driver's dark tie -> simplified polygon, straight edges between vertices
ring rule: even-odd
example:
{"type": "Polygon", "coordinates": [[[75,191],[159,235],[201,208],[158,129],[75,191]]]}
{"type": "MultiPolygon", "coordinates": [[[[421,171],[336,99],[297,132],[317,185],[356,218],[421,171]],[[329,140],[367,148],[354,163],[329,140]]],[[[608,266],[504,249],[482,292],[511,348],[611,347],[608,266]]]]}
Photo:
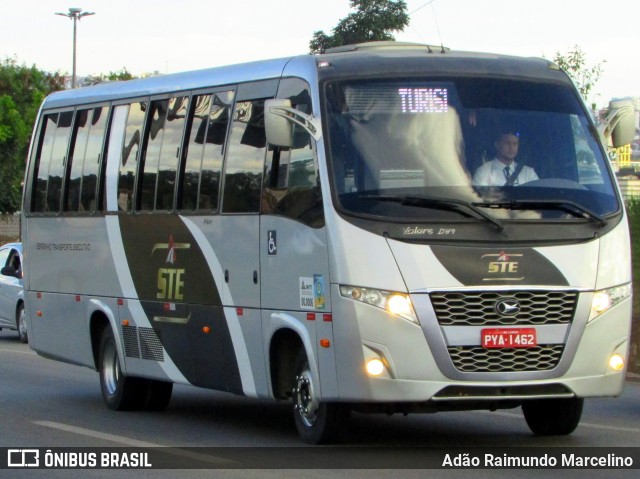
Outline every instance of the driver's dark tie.
{"type": "Polygon", "coordinates": [[[503,170],[506,182],[504,183],[508,182],[510,175],[510,167],[508,166],[506,166],[503,170]]]}

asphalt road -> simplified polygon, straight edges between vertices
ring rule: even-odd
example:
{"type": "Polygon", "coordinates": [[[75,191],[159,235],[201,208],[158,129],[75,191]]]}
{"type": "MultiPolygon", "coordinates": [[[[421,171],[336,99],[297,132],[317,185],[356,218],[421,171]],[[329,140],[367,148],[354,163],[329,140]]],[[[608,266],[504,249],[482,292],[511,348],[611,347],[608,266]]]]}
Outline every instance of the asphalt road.
{"type": "Polygon", "coordinates": [[[102,402],[97,373],[86,368],[56,362],[39,357],[27,346],[20,343],[15,332],[3,330],[0,334],[0,448],[131,448],[165,446],[180,448],[169,451],[179,460],[193,460],[203,469],[186,471],[156,470],[119,471],[109,470],[0,470],[0,477],[155,477],[346,477],[564,477],[637,477],[638,470],[447,470],[377,469],[379,458],[389,457],[410,459],[415,450],[424,451],[463,448],[486,448],[531,447],[539,448],[640,447],[640,382],[628,382],[622,397],[587,400],[581,424],[572,435],[565,437],[536,437],[531,434],[519,409],[494,412],[464,412],[401,416],[390,416],[353,414],[347,437],[323,459],[323,468],[305,469],[305,452],[310,451],[298,439],[288,405],[177,385],[167,410],[161,413],[109,411],[102,402]],[[253,455],[252,469],[210,469],[219,460],[238,460],[253,455]],[[278,469],[254,468],[256,450],[265,461],[265,466],[278,469]],[[353,458],[361,458],[363,463],[353,467],[353,458]],[[288,461],[297,469],[284,468],[288,461]],[[345,462],[351,469],[339,468],[345,462]]]}

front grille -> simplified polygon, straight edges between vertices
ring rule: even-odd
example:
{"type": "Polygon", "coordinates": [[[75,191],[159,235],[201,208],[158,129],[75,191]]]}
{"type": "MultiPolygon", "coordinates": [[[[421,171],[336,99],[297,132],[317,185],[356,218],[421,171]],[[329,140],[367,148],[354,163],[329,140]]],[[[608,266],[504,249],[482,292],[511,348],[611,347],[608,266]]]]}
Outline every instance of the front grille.
{"type": "Polygon", "coordinates": [[[477,346],[457,346],[448,348],[450,356],[456,368],[463,372],[518,372],[551,370],[556,367],[564,350],[564,344],[554,344],[550,345],[540,345],[530,348],[516,349],[512,348],[496,349],[488,349],[477,346]]]}
{"type": "Polygon", "coordinates": [[[574,315],[578,296],[577,292],[553,291],[516,291],[502,292],[498,291],[472,292],[453,292],[431,293],[430,297],[440,326],[489,326],[567,324],[571,323],[574,315]],[[496,309],[497,303],[504,299],[516,300],[520,306],[519,313],[511,315],[501,315],[496,309]]]}

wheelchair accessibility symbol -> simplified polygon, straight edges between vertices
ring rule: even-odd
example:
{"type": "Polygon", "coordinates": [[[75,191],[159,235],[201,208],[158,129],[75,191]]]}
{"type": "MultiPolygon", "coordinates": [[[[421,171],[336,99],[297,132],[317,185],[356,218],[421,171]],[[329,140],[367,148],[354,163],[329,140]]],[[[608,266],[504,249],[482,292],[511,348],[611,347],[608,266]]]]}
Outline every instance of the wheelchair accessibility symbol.
{"type": "Polygon", "coordinates": [[[268,230],[268,255],[277,255],[277,240],[276,231],[274,230],[268,230]]]}

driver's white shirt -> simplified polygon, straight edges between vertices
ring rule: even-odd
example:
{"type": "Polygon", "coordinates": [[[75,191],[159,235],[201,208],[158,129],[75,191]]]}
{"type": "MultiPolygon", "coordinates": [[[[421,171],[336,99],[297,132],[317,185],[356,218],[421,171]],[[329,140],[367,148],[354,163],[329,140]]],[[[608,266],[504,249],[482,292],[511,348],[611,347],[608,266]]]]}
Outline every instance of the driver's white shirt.
{"type": "MultiPolygon", "coordinates": [[[[479,186],[502,186],[506,184],[505,168],[507,166],[496,158],[478,167],[473,178],[473,184],[479,186]]],[[[513,185],[519,185],[539,179],[533,168],[524,165],[513,185]]],[[[514,161],[509,166],[511,175],[517,167],[518,163],[514,161]]]]}

